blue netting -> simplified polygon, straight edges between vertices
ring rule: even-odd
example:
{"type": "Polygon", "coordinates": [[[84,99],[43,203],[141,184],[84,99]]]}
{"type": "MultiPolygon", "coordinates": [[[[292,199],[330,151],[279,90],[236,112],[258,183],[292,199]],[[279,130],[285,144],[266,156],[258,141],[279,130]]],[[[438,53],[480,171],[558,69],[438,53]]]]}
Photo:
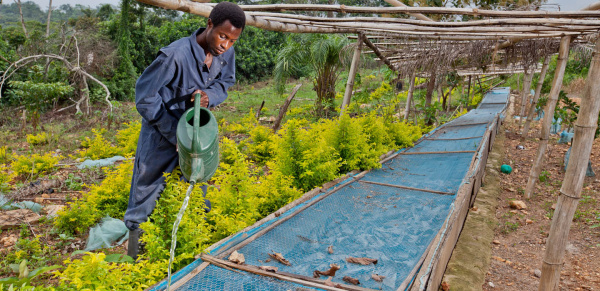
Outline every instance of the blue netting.
{"type": "Polygon", "coordinates": [[[447,153],[445,154],[432,154],[404,155],[383,164],[382,168],[370,172],[363,180],[375,182],[444,192],[455,193],[458,189],[470,165],[474,153],[447,153]]]}
{"type": "Polygon", "coordinates": [[[454,195],[441,195],[363,183],[355,182],[318,202],[255,240],[237,251],[245,255],[247,264],[277,266],[281,271],[303,275],[311,276],[314,270],[327,270],[332,262],[341,267],[332,281],[342,283],[342,277],[347,276],[359,279],[361,287],[392,289],[400,285],[417,263],[421,255],[440,228],[446,218],[450,205],[454,199],[454,195]],[[379,260],[378,264],[365,266],[345,263],[347,257],[367,257],[379,260]],[[286,266],[277,262],[264,262],[269,258],[268,252],[280,252],[292,265],[286,266]],[[382,283],[370,279],[372,273],[386,276],[382,283]],[[333,245],[334,253],[330,255],[326,249],[333,245]]]}
{"type": "MultiPolygon", "coordinates": [[[[418,267],[418,262],[431,242],[443,226],[453,206],[456,192],[465,179],[471,162],[489,125],[505,109],[510,88],[499,88],[487,94],[478,108],[438,128],[412,148],[383,164],[381,169],[370,171],[363,178],[335,191],[331,188],[327,194],[321,194],[304,203],[297,206],[273,220],[243,233],[239,233],[215,248],[212,254],[221,253],[284,217],[288,219],[237,250],[245,256],[247,265],[274,265],[284,272],[310,276],[316,270],[326,271],[331,263],[338,263],[341,268],[333,278],[333,282],[344,283],[341,278],[348,276],[359,279],[362,287],[395,291],[404,280],[415,280],[407,275],[418,267]],[[378,259],[378,264],[365,266],[346,263],[346,257],[366,257],[378,259]],[[287,266],[274,261],[267,262],[269,252],[281,253],[293,265],[287,266]],[[386,277],[381,284],[371,279],[373,272],[386,277]],[[445,192],[441,194],[398,188],[406,187],[445,192]],[[333,246],[334,254],[328,254],[328,246],[333,246]],[[472,151],[463,153],[440,153],[457,151],[472,151]],[[323,199],[305,208],[301,208],[321,198],[323,199]]],[[[269,278],[221,269],[210,265],[184,285],[179,290],[297,290],[306,287],[269,278]]]]}
{"type": "Polygon", "coordinates": [[[181,286],[178,290],[204,290],[208,291],[223,290],[229,290],[260,291],[271,290],[275,291],[279,290],[283,291],[294,290],[322,290],[272,278],[256,275],[244,272],[237,272],[221,268],[213,265],[209,265],[204,270],[181,286]]]}

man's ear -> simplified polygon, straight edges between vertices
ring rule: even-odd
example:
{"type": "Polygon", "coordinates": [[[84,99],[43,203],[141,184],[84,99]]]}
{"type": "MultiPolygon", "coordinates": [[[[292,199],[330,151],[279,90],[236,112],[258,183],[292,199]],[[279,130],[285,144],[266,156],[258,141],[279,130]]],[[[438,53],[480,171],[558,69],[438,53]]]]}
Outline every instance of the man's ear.
{"type": "Polygon", "coordinates": [[[213,24],[211,19],[209,17],[207,21],[207,25],[206,29],[209,30],[207,29],[211,29],[213,28],[213,24]]]}

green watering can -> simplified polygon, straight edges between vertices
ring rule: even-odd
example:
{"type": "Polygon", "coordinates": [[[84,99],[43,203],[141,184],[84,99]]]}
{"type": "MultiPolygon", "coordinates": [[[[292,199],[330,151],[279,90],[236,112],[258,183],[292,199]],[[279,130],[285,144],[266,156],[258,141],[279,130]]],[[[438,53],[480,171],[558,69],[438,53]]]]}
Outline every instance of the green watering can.
{"type": "Polygon", "coordinates": [[[195,94],[194,107],[187,110],[180,119],[178,123],[176,132],[180,167],[185,178],[192,183],[200,183],[208,181],[215,173],[219,163],[218,138],[218,127],[216,119],[212,113],[207,109],[200,106],[201,94],[195,94]]]}

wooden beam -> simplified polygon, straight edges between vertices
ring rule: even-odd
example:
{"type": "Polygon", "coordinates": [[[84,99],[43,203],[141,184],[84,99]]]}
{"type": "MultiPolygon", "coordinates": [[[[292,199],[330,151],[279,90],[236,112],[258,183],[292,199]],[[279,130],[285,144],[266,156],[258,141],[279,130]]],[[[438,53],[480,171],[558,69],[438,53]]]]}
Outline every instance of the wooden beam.
{"type": "Polygon", "coordinates": [[[283,119],[284,118],[289,106],[295,95],[299,89],[302,85],[302,83],[296,85],[293,89],[291,93],[286,100],[284,104],[280,109],[278,117],[273,126],[273,132],[277,132],[283,119]]]}
{"type": "MultiPolygon", "coordinates": [[[[538,290],[557,290],[560,278],[560,273],[568,240],[570,227],[579,201],[594,139],[600,108],[600,38],[596,43],[595,50],[586,82],[580,110],[575,125],[575,134],[569,161],[552,221],[542,266],[542,274],[538,290]]],[[[549,111],[546,115],[551,115],[549,111]]]]}
{"type": "Polygon", "coordinates": [[[541,135],[537,154],[531,169],[525,193],[525,197],[529,199],[532,197],[535,186],[541,171],[542,163],[546,150],[548,142],[550,129],[559,93],[561,89],[566,65],[569,53],[569,46],[571,38],[568,36],[564,36],[561,40],[556,68],[551,90],[548,99],[547,103],[544,109],[546,113],[542,123],[541,135]]]}

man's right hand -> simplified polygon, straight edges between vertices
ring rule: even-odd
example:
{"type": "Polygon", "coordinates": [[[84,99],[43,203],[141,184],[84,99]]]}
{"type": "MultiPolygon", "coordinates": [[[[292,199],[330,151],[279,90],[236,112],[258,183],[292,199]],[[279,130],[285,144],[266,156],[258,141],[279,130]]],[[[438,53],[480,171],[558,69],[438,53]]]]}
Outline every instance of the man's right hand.
{"type": "Polygon", "coordinates": [[[193,91],[191,101],[193,102],[195,99],[195,95],[197,94],[201,94],[201,98],[200,103],[201,106],[207,108],[209,104],[209,100],[208,96],[204,91],[200,90],[193,91]]]}

